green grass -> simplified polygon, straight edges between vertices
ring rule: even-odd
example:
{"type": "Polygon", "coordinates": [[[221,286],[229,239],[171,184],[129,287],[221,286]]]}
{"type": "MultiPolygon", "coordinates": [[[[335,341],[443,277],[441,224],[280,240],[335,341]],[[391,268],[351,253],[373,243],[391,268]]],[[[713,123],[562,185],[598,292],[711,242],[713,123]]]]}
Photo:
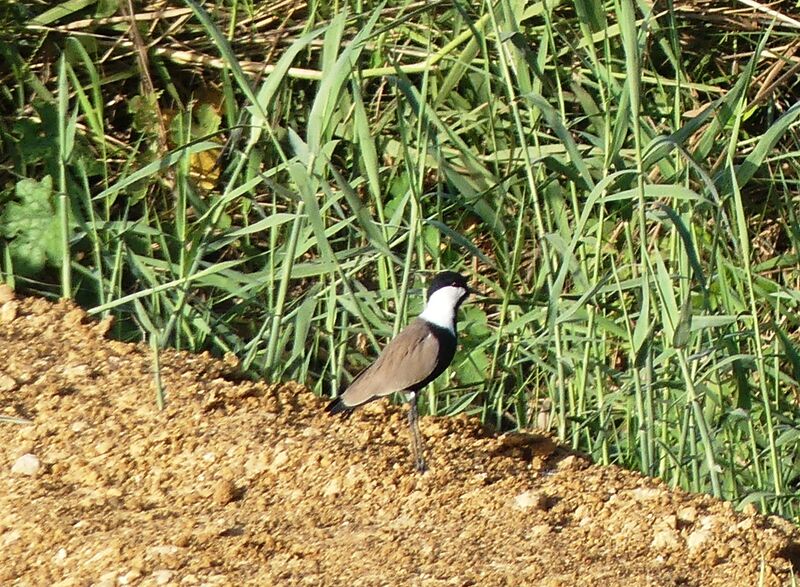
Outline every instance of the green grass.
{"type": "Polygon", "coordinates": [[[27,26],[20,15],[36,5],[24,5],[1,15],[24,43],[0,42],[7,68],[0,97],[4,114],[3,147],[2,278],[17,287],[43,295],[73,297],[99,316],[114,313],[116,337],[150,341],[156,367],[164,346],[236,354],[252,376],[303,381],[320,394],[341,388],[420,307],[423,278],[443,268],[468,272],[487,295],[462,312],[462,348],[449,372],[424,397],[423,410],[440,415],[468,412],[499,428],[545,426],[601,463],[617,463],[692,490],[706,492],[798,519],[798,332],[800,224],[797,217],[798,88],[786,79],[765,101],[758,96],[768,73],[791,62],[775,57],[791,29],[712,31],[674,7],[656,16],[630,0],[564,2],[336,4],[270,20],[270,7],[239,3],[181,6],[180,20],[141,21],[142,42],[154,44],[143,61],[132,48],[125,24],[105,23],[67,2],[64,13],[27,26]]]}

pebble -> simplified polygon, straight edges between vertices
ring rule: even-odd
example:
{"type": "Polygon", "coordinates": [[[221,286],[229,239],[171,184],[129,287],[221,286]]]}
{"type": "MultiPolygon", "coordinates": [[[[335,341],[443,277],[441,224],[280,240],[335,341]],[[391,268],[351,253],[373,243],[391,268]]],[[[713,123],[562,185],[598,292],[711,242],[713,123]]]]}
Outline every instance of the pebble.
{"type": "Polygon", "coordinates": [[[651,543],[651,547],[657,550],[677,550],[680,546],[680,537],[676,530],[669,528],[664,528],[654,533],[653,538],[651,543]]]}
{"type": "Polygon", "coordinates": [[[533,508],[540,510],[546,509],[547,498],[539,492],[530,490],[521,493],[514,498],[514,504],[516,508],[523,510],[533,508]]]}
{"type": "Polygon", "coordinates": [[[697,519],[698,514],[697,509],[693,506],[687,506],[680,508],[677,512],[677,518],[682,522],[686,524],[693,524],[697,519]]]}
{"type": "Polygon", "coordinates": [[[93,584],[96,587],[115,587],[117,583],[117,571],[108,571],[99,577],[99,580],[93,584]]]}
{"type": "Polygon", "coordinates": [[[13,529],[6,532],[0,536],[0,546],[6,547],[20,540],[22,536],[21,531],[17,529],[13,529]]]}
{"type": "Polygon", "coordinates": [[[63,316],[63,320],[66,325],[70,326],[74,326],[80,324],[85,316],[85,312],[78,308],[69,311],[63,316]]]}
{"type": "Polygon", "coordinates": [[[747,516],[755,516],[758,514],[758,510],[755,505],[752,502],[747,504],[742,508],[742,513],[747,516]]]}
{"type": "Polygon", "coordinates": [[[221,479],[216,485],[212,499],[213,503],[219,506],[222,506],[227,504],[234,500],[236,487],[230,479],[221,479]]]}
{"type": "Polygon", "coordinates": [[[33,476],[37,474],[41,467],[41,462],[34,454],[26,453],[18,458],[14,463],[11,470],[15,474],[33,476]]]}
{"type": "Polygon", "coordinates": [[[70,380],[85,379],[90,373],[90,369],[88,365],[84,364],[65,366],[62,370],[63,375],[70,380]]]}
{"type": "Polygon", "coordinates": [[[100,440],[95,446],[95,450],[98,455],[103,455],[110,451],[113,445],[110,441],[106,440],[100,440]]]}
{"type": "Polygon", "coordinates": [[[3,374],[0,377],[0,392],[7,392],[15,390],[17,387],[17,381],[13,377],[3,374]]]}
{"type": "Polygon", "coordinates": [[[51,303],[46,300],[42,298],[36,298],[30,303],[29,307],[30,313],[35,316],[40,316],[45,314],[53,309],[54,307],[51,303]]]}
{"type": "Polygon", "coordinates": [[[325,486],[323,489],[323,495],[326,497],[333,497],[337,495],[341,492],[341,483],[338,478],[332,478],[325,486]]]}
{"type": "Polygon", "coordinates": [[[239,367],[240,363],[238,356],[234,353],[229,351],[224,354],[223,358],[223,362],[231,369],[236,369],[239,367]]]}
{"type": "Polygon", "coordinates": [[[129,585],[134,583],[141,576],[141,572],[137,569],[133,569],[122,575],[117,578],[117,585],[129,585]]]}
{"type": "Polygon", "coordinates": [[[35,446],[35,442],[31,439],[23,438],[19,445],[18,445],[14,454],[19,456],[23,455],[27,453],[33,453],[35,446]]]}
{"type": "Polygon", "coordinates": [[[531,527],[528,534],[529,538],[536,538],[544,536],[550,533],[552,529],[550,525],[545,523],[546,524],[538,524],[531,527]]]}
{"type": "Polygon", "coordinates": [[[651,547],[657,550],[665,550],[672,551],[681,548],[681,538],[677,530],[677,516],[673,515],[669,515],[661,518],[654,525],[654,532],[651,547]]]}
{"type": "Polygon", "coordinates": [[[174,571],[167,569],[159,569],[152,572],[151,577],[156,585],[165,585],[169,583],[174,575],[174,571]]]}
{"type": "Polygon", "coordinates": [[[150,447],[149,439],[144,438],[140,439],[137,439],[131,442],[129,446],[129,453],[133,458],[138,458],[147,453],[147,452],[150,447]]]}
{"type": "Polygon", "coordinates": [[[9,285],[4,283],[0,283],[0,303],[5,303],[14,299],[15,296],[14,291],[9,285]]]}
{"type": "Polygon", "coordinates": [[[101,337],[105,336],[111,328],[114,322],[113,316],[109,315],[100,320],[94,327],[94,330],[97,335],[101,337]]]}
{"type": "Polygon", "coordinates": [[[577,521],[579,526],[585,526],[592,523],[594,520],[592,513],[592,508],[587,504],[581,504],[575,509],[574,516],[577,521]]]}
{"type": "Polygon", "coordinates": [[[635,500],[640,502],[654,500],[658,499],[662,497],[664,493],[662,490],[655,488],[642,487],[631,490],[631,496],[635,500]]]}
{"type": "Polygon", "coordinates": [[[250,455],[245,462],[244,467],[245,476],[248,478],[252,478],[257,476],[267,470],[268,464],[266,456],[263,452],[259,451],[259,452],[250,454],[250,455]]]}
{"type": "Polygon", "coordinates": [[[16,319],[18,311],[18,302],[14,301],[7,301],[0,306],[0,323],[9,323],[16,319]]]}
{"type": "Polygon", "coordinates": [[[289,458],[288,452],[285,450],[279,450],[275,455],[271,464],[270,469],[274,472],[278,470],[284,466],[288,462],[289,458]]]}
{"type": "Polygon", "coordinates": [[[70,425],[70,429],[75,433],[80,433],[87,429],[89,425],[86,421],[81,420],[77,420],[70,425]]]}
{"type": "Polygon", "coordinates": [[[556,468],[560,471],[565,471],[576,470],[580,467],[580,462],[578,458],[574,455],[569,455],[557,463],[556,468]]]}
{"type": "Polygon", "coordinates": [[[179,547],[174,545],[166,544],[150,546],[145,549],[145,556],[150,558],[154,558],[172,555],[174,555],[179,552],[179,547]]]}
{"type": "Polygon", "coordinates": [[[62,565],[67,557],[67,553],[66,549],[62,547],[58,549],[56,553],[52,559],[54,563],[58,565],[62,565]]]}
{"type": "Polygon", "coordinates": [[[705,544],[711,539],[712,535],[710,531],[705,529],[698,529],[688,535],[686,541],[688,550],[691,552],[695,552],[704,547],[705,544]]]}

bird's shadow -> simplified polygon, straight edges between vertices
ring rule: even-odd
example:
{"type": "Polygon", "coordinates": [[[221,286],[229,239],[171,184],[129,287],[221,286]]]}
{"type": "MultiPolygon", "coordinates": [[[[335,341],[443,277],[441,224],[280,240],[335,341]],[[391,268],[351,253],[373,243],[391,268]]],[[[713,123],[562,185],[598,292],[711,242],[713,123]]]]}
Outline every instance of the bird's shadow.
{"type": "MultiPolygon", "coordinates": [[[[560,462],[572,457],[578,467],[588,466],[592,462],[590,457],[561,443],[548,431],[534,429],[514,430],[501,432],[491,425],[481,423],[476,417],[462,415],[455,416],[426,416],[421,419],[421,431],[426,447],[429,471],[434,472],[443,466],[452,473],[462,471],[468,475],[482,470],[494,476],[513,473],[509,469],[533,471],[545,475],[558,468],[560,462]]],[[[407,458],[409,471],[413,470],[408,446],[409,436],[406,421],[406,408],[397,405],[377,404],[369,409],[356,411],[348,425],[355,425],[366,430],[382,430],[370,443],[407,458]]]]}

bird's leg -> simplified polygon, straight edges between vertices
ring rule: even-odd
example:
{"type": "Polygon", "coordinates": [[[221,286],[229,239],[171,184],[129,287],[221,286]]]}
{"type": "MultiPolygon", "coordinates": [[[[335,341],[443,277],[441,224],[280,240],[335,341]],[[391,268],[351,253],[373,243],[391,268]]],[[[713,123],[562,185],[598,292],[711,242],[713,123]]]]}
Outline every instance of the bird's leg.
{"type": "Polygon", "coordinates": [[[424,448],[419,427],[417,405],[417,395],[414,391],[408,394],[410,406],[408,417],[411,439],[412,456],[414,460],[416,471],[423,472],[427,469],[424,456],[424,448]]]}

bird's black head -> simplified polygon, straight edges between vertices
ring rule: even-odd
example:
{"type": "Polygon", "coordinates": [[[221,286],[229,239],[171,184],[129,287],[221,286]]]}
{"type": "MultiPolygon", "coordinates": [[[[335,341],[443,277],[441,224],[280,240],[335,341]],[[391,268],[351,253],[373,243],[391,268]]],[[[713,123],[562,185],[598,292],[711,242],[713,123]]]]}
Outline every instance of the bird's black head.
{"type": "Polygon", "coordinates": [[[474,291],[468,286],[467,278],[455,272],[449,271],[445,271],[436,275],[429,286],[427,294],[429,299],[433,293],[442,288],[450,286],[465,289],[467,294],[474,291]]]}

